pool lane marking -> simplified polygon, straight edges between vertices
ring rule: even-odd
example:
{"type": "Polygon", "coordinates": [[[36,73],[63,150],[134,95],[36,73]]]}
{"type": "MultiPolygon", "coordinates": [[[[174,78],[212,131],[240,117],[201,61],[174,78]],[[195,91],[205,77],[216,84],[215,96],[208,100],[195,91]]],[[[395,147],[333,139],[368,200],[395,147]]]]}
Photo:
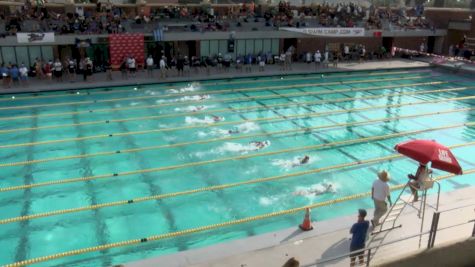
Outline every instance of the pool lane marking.
{"type": "MultiPolygon", "coordinates": [[[[161,104],[156,104],[152,105],[143,105],[127,107],[114,108],[89,110],[72,112],[54,113],[39,115],[31,115],[8,117],[0,117],[0,121],[6,121],[24,119],[34,118],[39,117],[50,117],[70,115],[83,114],[95,113],[100,112],[110,112],[117,111],[156,108],[161,106],[161,104]]],[[[448,84],[449,82],[439,82],[429,82],[415,83],[403,84],[387,86],[378,86],[355,89],[352,88],[348,89],[338,89],[330,90],[328,89],[316,92],[301,93],[304,94],[298,96],[315,95],[319,95],[332,94],[346,92],[356,92],[374,90],[397,88],[411,86],[418,86],[435,85],[448,84]]],[[[210,110],[194,112],[185,112],[171,113],[160,115],[163,116],[185,116],[182,114],[201,114],[211,112],[215,112],[228,111],[228,109],[218,109],[214,110],[210,110]]],[[[273,94],[260,97],[264,97],[268,96],[270,100],[277,97],[273,94]]],[[[199,104],[203,102],[195,101],[189,104],[199,104]]],[[[233,98],[228,98],[230,103],[233,98]]],[[[276,104],[279,105],[287,105],[285,104],[276,104]]],[[[182,103],[180,102],[173,102],[176,103],[182,103]]],[[[247,109],[245,108],[238,108],[241,109],[247,109]]]]}
{"type": "MultiPolygon", "coordinates": [[[[239,182],[205,187],[178,192],[168,193],[131,199],[98,204],[66,209],[34,214],[4,219],[0,220],[0,224],[5,224],[22,221],[70,213],[74,213],[89,210],[95,210],[101,208],[137,203],[146,201],[155,200],[193,194],[201,192],[227,189],[228,188],[277,180],[322,172],[332,170],[345,168],[365,164],[367,164],[396,159],[404,156],[400,154],[393,154],[391,155],[365,160],[356,161],[309,170],[286,174],[260,178],[239,182]]],[[[475,145],[475,141],[471,142],[449,146],[450,149],[454,149],[469,146],[475,145]]]]}
{"type": "MultiPolygon", "coordinates": [[[[78,249],[68,251],[34,258],[4,265],[4,267],[19,267],[57,259],[67,257],[115,248],[136,245],[143,243],[177,237],[217,229],[266,219],[281,216],[288,215],[303,211],[308,208],[312,209],[319,208],[336,204],[362,198],[370,196],[372,192],[364,192],[321,202],[294,208],[258,215],[230,221],[187,229],[169,233],[154,235],[146,237],[122,241],[78,249]]],[[[446,174],[435,178],[436,181],[452,178],[457,175],[451,174],[446,174]]],[[[389,187],[391,191],[402,189],[407,184],[401,184],[389,187]]],[[[463,175],[471,174],[475,173],[475,169],[470,169],[465,171],[463,175]]]]}
{"type": "MultiPolygon", "coordinates": [[[[83,125],[94,125],[108,123],[122,122],[144,120],[152,120],[193,115],[193,116],[200,115],[214,115],[218,113],[235,111],[241,109],[246,111],[255,110],[270,110],[270,108],[279,107],[285,107],[299,105],[301,106],[305,104],[320,104],[324,101],[337,101],[342,98],[337,98],[338,99],[317,100],[319,101],[299,102],[287,103],[283,104],[265,105],[268,107],[263,107],[263,105],[259,105],[233,109],[227,108],[197,112],[175,113],[150,116],[143,116],[120,119],[104,120],[90,121],[78,123],[53,125],[34,127],[16,128],[12,129],[0,130],[0,134],[24,131],[28,131],[46,129],[53,129],[67,127],[73,127],[83,125]]],[[[346,92],[355,92],[375,90],[381,90],[393,88],[396,86],[386,86],[382,88],[378,87],[369,87],[361,90],[343,89],[346,92]]],[[[264,95],[266,96],[272,96],[272,98],[277,98],[286,97],[292,100],[286,94],[264,95]]],[[[434,85],[431,83],[414,84],[417,86],[428,85],[434,85]]],[[[250,100],[254,101],[255,97],[251,96],[245,96],[250,100]]],[[[320,90],[321,95],[330,94],[335,94],[329,90],[329,93],[322,93],[320,90]]],[[[413,92],[419,92],[423,93],[426,91],[410,91],[413,92]]],[[[343,98],[343,99],[355,99],[352,97],[343,98]]],[[[383,97],[388,95],[377,95],[379,97],[383,97]]],[[[446,89],[437,89],[438,92],[446,89]]],[[[446,88],[449,89],[460,89],[458,88],[446,88]]],[[[432,93],[434,89],[428,91],[432,93]]],[[[370,97],[375,97],[376,95],[374,95],[370,97]]],[[[308,96],[308,93],[304,94],[308,96]]],[[[357,99],[363,99],[361,97],[357,99]]]]}
{"type": "MultiPolygon", "coordinates": [[[[320,129],[327,129],[370,124],[381,122],[387,122],[396,120],[416,118],[420,117],[437,115],[475,110],[475,107],[471,108],[467,108],[453,109],[441,111],[408,115],[387,118],[383,118],[352,122],[350,123],[335,123],[311,127],[307,127],[298,129],[292,129],[272,132],[235,136],[231,136],[216,138],[201,140],[162,145],[136,148],[129,149],[108,151],[86,154],[78,154],[74,155],[33,160],[7,163],[0,163],[0,168],[4,167],[8,167],[26,165],[55,161],[102,156],[137,152],[149,150],[155,150],[167,148],[172,148],[198,144],[204,144],[214,142],[236,140],[240,139],[260,137],[294,133],[307,132],[320,129]]],[[[291,118],[291,116],[279,116],[284,120],[291,118]]],[[[412,102],[406,105],[414,105],[412,102]]],[[[385,106],[381,106],[381,108],[388,108],[385,106]]],[[[310,115],[308,117],[316,117],[310,115]]],[[[474,96],[470,98],[475,98],[474,96]]]]}
{"type": "Polygon", "coordinates": [[[475,125],[475,122],[469,122],[467,123],[455,124],[432,128],[402,132],[385,135],[367,137],[340,141],[308,146],[284,149],[283,150],[263,152],[259,153],[214,159],[205,161],[191,162],[182,164],[146,169],[142,169],[130,171],[105,174],[101,175],[72,178],[67,179],[43,182],[39,183],[22,185],[0,188],[0,192],[29,189],[30,188],[61,184],[71,183],[85,181],[103,179],[138,174],[171,170],[198,166],[235,160],[240,160],[252,158],[287,153],[292,152],[326,148],[372,141],[390,139],[392,138],[428,132],[475,125]]]}
{"type": "MultiPolygon", "coordinates": [[[[180,130],[201,129],[221,126],[241,124],[247,122],[253,122],[274,121],[285,120],[289,118],[319,117],[321,113],[316,112],[315,114],[301,114],[278,117],[270,117],[253,119],[236,121],[219,122],[208,124],[197,124],[175,127],[139,131],[129,132],[122,132],[89,136],[42,141],[26,143],[9,144],[0,146],[0,149],[19,147],[39,145],[51,144],[85,140],[98,139],[119,136],[135,135],[153,133],[176,131],[180,130]]],[[[316,101],[314,102],[320,104],[329,103],[336,103],[356,100],[365,99],[375,99],[393,96],[398,96],[415,95],[429,93],[436,93],[467,90],[475,89],[475,87],[471,88],[463,88],[454,88],[439,90],[441,89],[409,92],[404,93],[388,94],[383,96],[379,95],[361,97],[333,99],[316,101]]],[[[109,121],[105,121],[105,123],[109,123],[109,121]]]]}
{"type": "MultiPolygon", "coordinates": [[[[303,171],[278,175],[253,179],[240,182],[217,185],[176,192],[162,194],[135,198],[110,202],[67,209],[59,210],[16,217],[0,220],[0,224],[6,224],[21,221],[53,216],[90,210],[94,210],[107,207],[119,206],[129,204],[134,204],[147,201],[156,200],[194,194],[209,191],[223,190],[229,188],[272,181],[312,174],[362,165],[375,163],[402,158],[404,156],[400,154],[393,154],[391,155],[364,160],[350,162],[324,167],[303,171]]],[[[466,143],[449,146],[450,149],[455,149],[475,145],[475,141],[466,143]]]]}
{"type": "MultiPolygon", "coordinates": [[[[122,93],[130,93],[139,90],[138,86],[142,86],[141,84],[127,86],[131,88],[122,89],[118,88],[118,89],[103,91],[94,91],[97,89],[92,89],[93,92],[90,91],[84,92],[83,89],[79,89],[75,92],[71,91],[68,93],[53,95],[35,95],[22,97],[17,95],[14,99],[5,97],[0,99],[0,101],[18,101],[34,99],[55,98],[72,96],[76,95],[83,96],[100,95],[122,93]]],[[[257,80],[253,80],[245,81],[204,84],[201,86],[207,86],[226,85],[233,84],[254,83],[278,81],[309,80],[322,80],[321,74],[314,74],[314,77],[303,77],[287,78],[281,79],[277,77],[273,79],[257,80]]],[[[382,76],[406,74],[414,74],[414,72],[404,71],[392,72],[370,73],[365,75],[340,75],[328,76],[322,79],[345,78],[355,78],[371,76],[382,76]]],[[[182,88],[190,85],[194,82],[188,82],[188,84],[169,86],[157,88],[146,88],[147,91],[155,91],[155,92],[182,88]]],[[[427,71],[415,72],[418,74],[431,74],[427,71]]],[[[188,92],[182,96],[188,94],[193,94],[193,92],[188,92]]],[[[173,95],[179,95],[183,93],[170,94],[173,95]]],[[[224,92],[233,90],[224,89],[224,92]]],[[[198,92],[194,92],[195,95],[198,92]]]]}
{"type": "MultiPolygon", "coordinates": [[[[69,102],[58,103],[52,104],[46,104],[26,105],[14,106],[0,107],[0,110],[15,110],[35,108],[48,107],[52,107],[76,105],[94,104],[115,102],[132,100],[149,99],[160,99],[162,96],[156,96],[152,95],[150,96],[128,97],[107,99],[101,100],[92,100],[69,102]]],[[[409,76],[411,77],[406,77],[386,79],[379,79],[355,81],[342,82],[333,82],[322,84],[311,83],[307,84],[289,85],[285,85],[271,86],[247,88],[240,90],[253,91],[258,91],[271,89],[278,90],[285,90],[304,87],[315,86],[335,85],[359,83],[380,82],[394,81],[405,80],[418,79],[431,78],[427,76],[409,76]]],[[[176,101],[158,104],[159,107],[173,105],[185,105],[191,103],[196,103],[196,100],[192,100],[190,101],[176,101]]],[[[225,102],[231,99],[235,101],[239,99],[227,98],[229,99],[224,99],[209,99],[205,101],[201,101],[200,103],[206,103],[225,102]]],[[[203,93],[195,93],[196,96],[203,95],[203,93]]],[[[242,98],[243,101],[247,98],[242,98]]]]}

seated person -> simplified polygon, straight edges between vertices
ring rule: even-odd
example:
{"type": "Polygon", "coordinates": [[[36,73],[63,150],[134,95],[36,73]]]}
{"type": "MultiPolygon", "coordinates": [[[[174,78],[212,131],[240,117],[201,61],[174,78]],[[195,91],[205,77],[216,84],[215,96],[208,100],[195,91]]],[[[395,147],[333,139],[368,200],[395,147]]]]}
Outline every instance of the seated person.
{"type": "Polygon", "coordinates": [[[420,163],[415,175],[409,174],[407,178],[411,179],[410,184],[410,188],[412,193],[414,197],[413,202],[417,202],[418,200],[418,194],[417,190],[420,189],[424,189],[424,186],[423,186],[426,181],[431,180],[430,175],[433,172],[427,166],[427,165],[420,163]]]}

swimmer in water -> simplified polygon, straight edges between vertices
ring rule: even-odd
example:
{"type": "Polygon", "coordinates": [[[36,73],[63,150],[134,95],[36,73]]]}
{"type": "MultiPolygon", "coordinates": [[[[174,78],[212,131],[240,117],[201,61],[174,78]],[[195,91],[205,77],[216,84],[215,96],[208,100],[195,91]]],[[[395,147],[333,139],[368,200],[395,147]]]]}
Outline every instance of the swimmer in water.
{"type": "Polygon", "coordinates": [[[255,146],[258,150],[259,150],[264,148],[270,145],[270,142],[268,141],[253,141],[248,144],[255,146]]]}
{"type": "Polygon", "coordinates": [[[200,95],[199,98],[199,100],[204,100],[209,98],[209,96],[207,95],[200,95]]]}
{"type": "Polygon", "coordinates": [[[219,122],[224,120],[224,118],[219,116],[212,115],[214,123],[215,122],[219,122]]]}
{"type": "Polygon", "coordinates": [[[233,130],[228,130],[228,134],[235,134],[239,133],[239,130],[237,129],[231,129],[233,130]]]}
{"type": "Polygon", "coordinates": [[[305,157],[299,158],[297,163],[292,163],[291,167],[295,167],[306,164],[309,162],[310,158],[308,155],[303,156],[305,157]]]}
{"type": "Polygon", "coordinates": [[[192,110],[192,112],[195,112],[200,111],[204,109],[204,106],[196,106],[198,107],[193,107],[192,110]]]}
{"type": "Polygon", "coordinates": [[[321,184],[326,188],[322,189],[324,190],[318,189],[302,190],[294,192],[293,195],[300,196],[312,195],[317,196],[329,193],[334,193],[335,191],[332,184],[328,184],[324,183],[325,184],[321,184]]]}

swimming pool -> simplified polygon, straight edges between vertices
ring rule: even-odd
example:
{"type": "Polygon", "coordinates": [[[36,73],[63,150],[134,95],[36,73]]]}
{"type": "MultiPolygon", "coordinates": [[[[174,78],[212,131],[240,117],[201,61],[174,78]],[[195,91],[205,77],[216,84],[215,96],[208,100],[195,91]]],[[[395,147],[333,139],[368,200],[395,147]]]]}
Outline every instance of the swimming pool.
{"type": "MultiPolygon", "coordinates": [[[[107,266],[209,245],[295,226],[301,222],[302,213],[269,217],[192,233],[180,232],[188,230],[295,208],[369,191],[377,170],[388,169],[392,177],[391,184],[396,185],[406,182],[406,174],[415,170],[416,163],[406,159],[388,160],[383,158],[394,153],[393,145],[411,138],[435,139],[448,146],[461,145],[453,150],[464,170],[475,168],[469,156],[475,152],[474,141],[475,82],[467,78],[427,68],[372,71],[217,80],[188,83],[159,84],[31,94],[5,95],[0,97],[0,135],[3,141],[0,146],[1,170],[0,199],[2,210],[0,221],[0,265],[81,249],[130,240],[148,241],[118,247],[45,260],[36,266],[107,266]],[[316,196],[299,192],[324,188],[330,182],[336,191],[316,196]],[[168,233],[181,233],[156,241],[145,237],[162,236],[168,233]],[[310,157],[309,164],[299,165],[299,159],[305,155],[310,157]],[[357,164],[364,159],[379,159],[369,164],[357,164]],[[264,142],[269,145],[261,147],[252,142],[264,142]]],[[[354,213],[357,208],[373,206],[368,197],[317,208],[312,213],[314,219],[323,220],[354,213]]],[[[447,191],[475,184],[471,174],[443,180],[442,189],[447,191]]]]}

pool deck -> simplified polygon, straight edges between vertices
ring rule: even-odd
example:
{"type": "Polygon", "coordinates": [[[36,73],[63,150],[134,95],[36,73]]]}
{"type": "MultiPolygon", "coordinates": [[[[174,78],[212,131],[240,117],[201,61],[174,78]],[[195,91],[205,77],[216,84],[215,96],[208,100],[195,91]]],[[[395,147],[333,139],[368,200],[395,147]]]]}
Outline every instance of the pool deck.
{"type": "Polygon", "coordinates": [[[216,73],[216,69],[211,69],[211,75],[202,72],[196,73],[192,69],[189,76],[179,77],[169,77],[165,79],[159,79],[159,70],[154,70],[154,78],[149,78],[146,71],[138,71],[136,77],[137,78],[121,79],[121,73],[117,71],[113,72],[112,81],[108,81],[105,73],[96,73],[86,82],[82,81],[82,75],[76,75],[76,80],[72,82],[67,81],[62,82],[42,80],[31,77],[27,86],[20,85],[9,88],[0,87],[0,94],[49,91],[86,89],[90,88],[120,86],[144,84],[157,83],[166,83],[184,81],[194,81],[214,79],[267,76],[274,75],[302,74],[315,73],[342,72],[364,70],[372,70],[404,68],[417,68],[430,66],[428,62],[424,62],[402,59],[392,59],[394,60],[375,61],[371,61],[360,63],[355,62],[349,63],[340,63],[337,68],[332,68],[330,63],[330,68],[322,68],[316,69],[314,64],[298,63],[293,63],[291,71],[281,71],[279,65],[267,65],[264,72],[259,72],[257,66],[253,66],[252,72],[238,71],[232,67],[228,72],[222,72],[216,73]]]}
{"type": "MultiPolygon", "coordinates": [[[[125,264],[126,267],[148,267],[156,266],[179,267],[183,266],[204,267],[262,267],[280,267],[289,257],[294,257],[300,261],[301,266],[315,266],[316,261],[332,258],[349,252],[349,230],[356,219],[356,210],[354,215],[341,217],[329,220],[313,222],[315,229],[309,232],[303,232],[296,227],[210,246],[125,264]]],[[[475,219],[475,187],[471,186],[441,194],[439,211],[465,206],[459,209],[442,213],[439,222],[439,229],[448,226],[465,223],[460,226],[444,230],[438,230],[435,245],[447,242],[470,238],[474,223],[467,223],[470,219],[475,219]]],[[[417,212],[412,206],[407,206],[398,221],[403,227],[387,231],[383,243],[409,236],[416,235],[420,232],[420,220],[417,216],[417,212]]],[[[374,263],[416,251],[419,244],[419,236],[383,247],[375,254],[374,263]]],[[[317,266],[349,266],[349,258],[344,258],[317,266]]],[[[424,231],[429,230],[434,209],[427,208],[424,226],[424,231]]],[[[421,249],[427,246],[427,234],[422,238],[421,249]]],[[[434,195],[428,197],[428,204],[434,204],[436,199],[434,195]]],[[[373,210],[368,210],[368,219],[372,218],[373,210]]],[[[298,214],[294,216],[303,216],[303,214],[298,214]]]]}

